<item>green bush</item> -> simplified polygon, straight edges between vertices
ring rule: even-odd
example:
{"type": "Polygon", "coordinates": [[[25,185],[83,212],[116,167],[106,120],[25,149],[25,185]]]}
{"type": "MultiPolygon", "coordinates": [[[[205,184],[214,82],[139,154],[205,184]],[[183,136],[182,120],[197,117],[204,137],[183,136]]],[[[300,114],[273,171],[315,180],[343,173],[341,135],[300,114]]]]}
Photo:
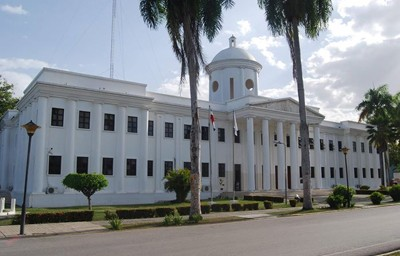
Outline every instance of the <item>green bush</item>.
{"type": "MultiPolygon", "coordinates": [[[[64,212],[42,213],[28,213],[26,216],[26,224],[33,224],[50,223],[69,222],[92,221],[93,219],[94,212],[92,211],[74,211],[72,212],[64,212]]],[[[15,225],[20,224],[20,217],[19,215],[15,215],[12,222],[15,225]]]]}
{"type": "Polygon", "coordinates": [[[175,192],[176,196],[176,202],[180,203],[185,201],[188,194],[190,190],[190,171],[186,169],[180,169],[176,170],[170,170],[164,178],[166,181],[164,184],[165,189],[169,192],[175,192]]]}
{"type": "Polygon", "coordinates": [[[345,207],[348,199],[349,202],[351,202],[352,198],[355,193],[355,191],[353,188],[349,188],[349,191],[348,191],[346,186],[342,185],[338,185],[334,188],[333,193],[333,195],[339,195],[343,197],[343,207],[345,207]]]}
{"type": "Polygon", "coordinates": [[[370,188],[370,186],[366,185],[361,185],[360,188],[360,190],[369,190],[370,188]]]}
{"type": "Polygon", "coordinates": [[[243,210],[258,210],[258,206],[259,206],[258,202],[254,202],[256,203],[244,203],[243,206],[243,210]]]}
{"type": "Polygon", "coordinates": [[[107,220],[111,220],[119,217],[118,216],[115,212],[112,212],[108,210],[106,210],[105,213],[105,219],[107,220]]]}
{"type": "Polygon", "coordinates": [[[394,202],[399,202],[400,200],[400,185],[396,185],[392,186],[389,190],[389,194],[392,198],[394,202]]]}
{"type": "Polygon", "coordinates": [[[203,221],[203,219],[202,215],[198,214],[193,214],[195,215],[190,216],[189,221],[190,223],[194,223],[196,224],[200,222],[202,219],[203,221]]]}
{"type": "Polygon", "coordinates": [[[338,209],[342,206],[344,201],[344,197],[341,195],[336,194],[332,194],[327,197],[326,201],[329,205],[331,209],[338,209]]]}
{"type": "Polygon", "coordinates": [[[208,205],[201,205],[201,212],[204,214],[209,214],[211,211],[211,206],[207,204],[208,205]]]}
{"type": "Polygon", "coordinates": [[[175,209],[176,208],[170,207],[160,207],[155,209],[155,215],[158,217],[165,217],[166,215],[173,214],[173,213],[175,209]]]}
{"type": "Polygon", "coordinates": [[[373,204],[375,205],[379,205],[384,198],[385,196],[381,193],[376,191],[374,192],[370,195],[370,199],[373,204]]]}
{"type": "Polygon", "coordinates": [[[180,215],[189,215],[190,213],[190,208],[192,207],[188,206],[179,206],[181,207],[176,207],[176,209],[180,215]]]}
{"type": "Polygon", "coordinates": [[[283,197],[271,196],[253,196],[245,195],[244,198],[244,200],[263,201],[270,201],[276,203],[282,203],[284,202],[284,198],[283,197]]]}
{"type": "Polygon", "coordinates": [[[295,199],[291,199],[290,198],[289,203],[291,207],[296,207],[297,203],[297,200],[295,199]]]}
{"type": "Polygon", "coordinates": [[[230,204],[226,203],[224,204],[215,204],[211,205],[211,208],[212,212],[229,212],[230,210],[230,204]]]}
{"type": "Polygon", "coordinates": [[[232,203],[231,206],[232,210],[235,211],[241,211],[243,210],[243,206],[239,203],[232,203]]]}
{"type": "Polygon", "coordinates": [[[264,208],[267,209],[273,209],[273,202],[271,201],[266,200],[262,203],[264,204],[264,208]]]}
{"type": "Polygon", "coordinates": [[[169,226],[174,225],[178,226],[183,224],[183,219],[179,214],[177,210],[175,210],[173,214],[166,215],[163,222],[163,225],[169,226]]]}
{"type": "Polygon", "coordinates": [[[146,218],[153,218],[155,215],[155,210],[151,208],[147,209],[137,209],[121,210],[117,210],[116,213],[120,219],[127,219],[146,218]]]}

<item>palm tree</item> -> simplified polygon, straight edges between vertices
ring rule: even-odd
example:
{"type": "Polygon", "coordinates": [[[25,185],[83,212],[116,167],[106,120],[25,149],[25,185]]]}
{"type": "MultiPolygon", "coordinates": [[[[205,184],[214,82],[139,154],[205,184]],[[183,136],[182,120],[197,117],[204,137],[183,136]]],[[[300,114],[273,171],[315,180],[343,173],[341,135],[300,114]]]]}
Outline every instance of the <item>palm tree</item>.
{"type": "Polygon", "coordinates": [[[377,149],[380,159],[380,170],[382,171],[381,180],[381,184],[385,186],[385,181],[388,177],[387,172],[387,167],[389,167],[387,153],[390,143],[396,140],[395,138],[397,133],[396,128],[396,124],[399,120],[395,113],[399,110],[395,106],[397,100],[397,96],[393,96],[389,93],[387,84],[379,87],[370,89],[364,94],[364,99],[360,104],[356,106],[356,110],[360,111],[359,122],[364,121],[368,122],[367,129],[369,134],[368,139],[377,149]]]}
{"type": "Polygon", "coordinates": [[[312,209],[311,190],[310,164],[309,147],[309,131],[306,118],[305,96],[303,80],[299,35],[298,26],[304,27],[306,36],[313,39],[317,38],[320,31],[326,28],[332,9],[331,0],[258,0],[258,4],[260,8],[265,10],[266,20],[269,28],[274,36],[278,36],[285,35],[288,43],[293,64],[293,77],[297,84],[299,103],[300,124],[301,150],[302,153],[301,162],[303,173],[303,188],[304,198],[303,209],[312,209]]]}
{"type": "Polygon", "coordinates": [[[191,168],[190,180],[191,190],[191,202],[190,217],[196,214],[201,214],[200,201],[200,190],[201,186],[200,171],[200,158],[199,129],[200,131],[197,91],[200,68],[205,65],[200,38],[201,34],[205,34],[209,41],[212,41],[222,26],[222,9],[232,7],[234,3],[233,0],[140,0],[140,11],[145,23],[151,28],[156,29],[164,20],[171,40],[173,50],[177,58],[181,63],[181,86],[184,81],[187,73],[189,76],[189,80],[191,103],[191,113],[192,121],[190,137],[190,146],[191,168]]]}

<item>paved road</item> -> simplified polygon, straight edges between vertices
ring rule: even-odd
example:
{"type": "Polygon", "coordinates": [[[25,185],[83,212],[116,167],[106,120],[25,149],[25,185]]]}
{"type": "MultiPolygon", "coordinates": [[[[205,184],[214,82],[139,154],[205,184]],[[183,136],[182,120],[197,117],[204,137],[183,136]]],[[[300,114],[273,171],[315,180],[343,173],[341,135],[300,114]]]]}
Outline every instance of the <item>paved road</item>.
{"type": "Polygon", "coordinates": [[[38,237],[0,240],[0,255],[14,256],[27,255],[33,256],[76,255],[104,256],[117,255],[172,255],[176,256],[183,255],[199,256],[218,255],[300,255],[310,256],[317,255],[376,255],[383,252],[400,248],[400,205],[365,209],[357,209],[279,218],[263,218],[246,221],[220,224],[126,230],[128,231],[64,235],[49,237],[38,237]]]}

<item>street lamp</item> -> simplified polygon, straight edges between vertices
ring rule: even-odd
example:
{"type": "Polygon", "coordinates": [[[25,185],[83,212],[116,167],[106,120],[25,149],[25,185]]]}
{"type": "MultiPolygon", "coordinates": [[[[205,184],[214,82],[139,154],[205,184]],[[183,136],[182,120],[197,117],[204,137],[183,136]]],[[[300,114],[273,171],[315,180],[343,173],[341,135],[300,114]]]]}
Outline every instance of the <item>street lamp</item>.
{"type": "Polygon", "coordinates": [[[279,144],[284,146],[284,162],[285,162],[284,166],[285,182],[285,204],[287,204],[288,194],[288,186],[287,175],[286,158],[286,145],[285,143],[280,141],[276,141],[275,144],[279,144]]]}
{"type": "Polygon", "coordinates": [[[345,160],[346,178],[347,194],[347,206],[349,209],[350,205],[350,195],[349,184],[348,175],[347,158],[347,154],[349,150],[349,148],[345,147],[344,147],[341,149],[343,154],[344,154],[345,160]]]}
{"type": "Polygon", "coordinates": [[[35,130],[41,127],[37,125],[31,120],[31,121],[20,127],[22,127],[26,129],[27,134],[29,138],[27,155],[26,168],[25,178],[24,191],[22,207],[21,220],[20,231],[20,235],[24,235],[24,230],[26,215],[26,199],[27,187],[28,175],[29,163],[31,144],[31,139],[35,132],[35,130]]]}

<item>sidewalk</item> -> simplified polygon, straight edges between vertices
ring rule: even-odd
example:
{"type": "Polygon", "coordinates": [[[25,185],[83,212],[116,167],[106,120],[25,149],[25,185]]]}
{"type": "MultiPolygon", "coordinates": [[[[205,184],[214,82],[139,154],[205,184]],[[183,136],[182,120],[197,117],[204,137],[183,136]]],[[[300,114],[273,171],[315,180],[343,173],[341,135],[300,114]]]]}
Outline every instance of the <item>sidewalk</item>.
{"type": "MultiPolygon", "coordinates": [[[[20,225],[14,225],[0,226],[0,239],[12,238],[19,237],[45,236],[60,234],[106,231],[108,225],[108,221],[96,221],[92,222],[72,222],[60,223],[38,224],[29,224],[25,225],[25,236],[20,236],[19,233],[20,225]]],[[[273,217],[272,213],[282,211],[295,211],[301,209],[301,207],[296,207],[292,208],[279,208],[275,209],[251,211],[223,212],[211,213],[202,215],[204,219],[211,219],[227,217],[237,217],[247,219],[273,217]]],[[[357,207],[377,207],[371,205],[368,196],[356,195],[354,199],[357,207]]],[[[122,220],[123,224],[134,223],[161,223],[164,218],[152,218],[150,219],[136,219],[122,220]]],[[[318,205],[314,207],[329,207],[323,203],[323,198],[317,198],[318,205]]],[[[390,201],[389,199],[384,201],[390,201]]]]}

